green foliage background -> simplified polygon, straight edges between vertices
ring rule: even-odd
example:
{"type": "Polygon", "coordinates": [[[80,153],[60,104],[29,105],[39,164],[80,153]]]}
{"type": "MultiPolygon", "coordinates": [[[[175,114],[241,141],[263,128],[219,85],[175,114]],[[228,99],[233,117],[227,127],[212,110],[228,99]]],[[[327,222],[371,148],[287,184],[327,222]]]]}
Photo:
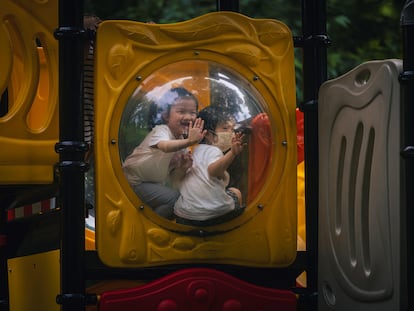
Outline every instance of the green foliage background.
{"type": "MultiPolygon", "coordinates": [[[[328,79],[338,77],[365,61],[372,60],[402,57],[402,49],[400,19],[401,11],[405,2],[401,0],[326,0],[327,28],[327,34],[331,39],[332,43],[328,49],[328,79]]],[[[190,19],[216,10],[216,0],[111,0],[85,0],[85,12],[97,15],[103,19],[127,19],[145,22],[152,21],[158,23],[171,23],[190,19]]],[[[255,18],[270,18],[280,20],[289,26],[294,36],[302,36],[301,0],[240,0],[240,13],[255,18]]],[[[298,51],[295,63],[298,83],[299,86],[302,80],[300,51],[298,51]]],[[[301,94],[299,87],[299,99],[301,94]]]]}

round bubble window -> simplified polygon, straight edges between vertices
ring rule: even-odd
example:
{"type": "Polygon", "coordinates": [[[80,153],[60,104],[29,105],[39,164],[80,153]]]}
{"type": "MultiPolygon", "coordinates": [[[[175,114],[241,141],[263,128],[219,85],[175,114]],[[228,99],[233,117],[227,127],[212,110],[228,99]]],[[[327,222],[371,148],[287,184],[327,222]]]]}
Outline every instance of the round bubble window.
{"type": "Polygon", "coordinates": [[[144,205],[160,216],[179,223],[197,226],[220,224],[242,216],[258,192],[265,179],[272,154],[272,141],[270,125],[267,115],[263,98],[246,78],[224,65],[209,61],[192,60],[173,63],[158,70],[141,81],[129,98],[122,115],[119,133],[119,151],[124,174],[134,192],[144,205]],[[258,153],[265,154],[265,160],[256,161],[253,155],[258,153]]]}

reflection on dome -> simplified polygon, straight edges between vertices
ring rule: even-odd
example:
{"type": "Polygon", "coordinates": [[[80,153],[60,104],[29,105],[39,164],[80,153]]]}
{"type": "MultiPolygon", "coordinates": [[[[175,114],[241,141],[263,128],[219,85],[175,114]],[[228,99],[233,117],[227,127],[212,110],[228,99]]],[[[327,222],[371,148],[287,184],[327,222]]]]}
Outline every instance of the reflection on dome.
{"type": "Polygon", "coordinates": [[[267,113],[263,111],[266,106],[262,97],[247,79],[225,66],[213,62],[197,60],[199,61],[182,61],[163,67],[143,80],[129,98],[122,115],[119,133],[119,146],[120,158],[122,162],[126,159],[156,125],[163,123],[165,115],[169,115],[172,100],[166,100],[166,95],[171,94],[171,90],[185,90],[196,97],[198,104],[198,111],[209,106],[224,114],[229,114],[234,122],[229,132],[244,132],[243,140],[246,144],[245,151],[238,155],[227,170],[230,176],[227,186],[240,190],[243,202],[248,204],[256,195],[264,182],[272,154],[272,140],[270,128],[256,125],[257,121],[267,117],[267,113]],[[254,136],[256,140],[253,145],[250,141],[254,136]],[[253,129],[257,129],[261,133],[252,133],[253,129]],[[251,164],[258,159],[261,159],[259,163],[251,164]],[[257,170],[258,174],[251,170],[257,170]]]}
{"type": "Polygon", "coordinates": [[[164,67],[144,79],[131,96],[125,108],[121,122],[119,136],[121,160],[125,159],[135,146],[140,143],[147,133],[153,126],[153,113],[160,113],[162,107],[157,107],[157,103],[166,91],[174,87],[184,87],[195,95],[199,102],[199,110],[209,105],[218,106],[231,112],[238,125],[248,125],[252,118],[263,111],[264,102],[261,96],[244,77],[220,64],[204,61],[181,61],[164,67]]]}

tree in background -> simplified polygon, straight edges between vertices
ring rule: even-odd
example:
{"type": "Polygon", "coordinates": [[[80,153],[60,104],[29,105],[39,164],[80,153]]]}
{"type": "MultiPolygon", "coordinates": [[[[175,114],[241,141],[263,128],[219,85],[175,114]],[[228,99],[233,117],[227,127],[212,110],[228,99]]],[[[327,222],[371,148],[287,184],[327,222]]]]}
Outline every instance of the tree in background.
{"type": "Polygon", "coordinates": [[[402,41],[400,23],[400,16],[404,2],[399,0],[350,0],[346,1],[336,0],[327,0],[328,29],[328,33],[332,40],[332,44],[328,51],[328,77],[336,77],[348,71],[363,62],[370,60],[378,60],[390,58],[402,58],[402,41]]]}
{"type": "MultiPolygon", "coordinates": [[[[332,43],[328,50],[328,79],[340,76],[365,61],[402,57],[402,47],[401,32],[399,20],[404,1],[398,0],[326,0],[327,10],[327,31],[332,43]]],[[[103,19],[125,19],[145,22],[152,21],[158,23],[169,23],[187,20],[216,10],[216,0],[116,0],[85,0],[85,12],[97,15],[103,19]]],[[[301,36],[301,0],[239,0],[240,13],[253,18],[266,18],[277,19],[283,22],[291,29],[294,36],[301,36]]],[[[295,67],[296,65],[297,84],[301,86],[302,76],[302,63],[300,52],[296,52],[295,67]]],[[[301,98],[301,90],[298,88],[298,98],[301,98]]]]}

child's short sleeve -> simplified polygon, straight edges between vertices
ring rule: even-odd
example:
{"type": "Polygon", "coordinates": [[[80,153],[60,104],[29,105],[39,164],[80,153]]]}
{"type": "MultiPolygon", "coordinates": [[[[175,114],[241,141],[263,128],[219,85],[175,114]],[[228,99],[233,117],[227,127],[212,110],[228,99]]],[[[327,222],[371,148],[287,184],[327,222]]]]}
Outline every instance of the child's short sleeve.
{"type": "Polygon", "coordinates": [[[164,141],[171,140],[175,139],[167,125],[158,125],[153,128],[151,136],[149,139],[148,143],[150,147],[153,147],[157,145],[160,141],[164,141]]]}

